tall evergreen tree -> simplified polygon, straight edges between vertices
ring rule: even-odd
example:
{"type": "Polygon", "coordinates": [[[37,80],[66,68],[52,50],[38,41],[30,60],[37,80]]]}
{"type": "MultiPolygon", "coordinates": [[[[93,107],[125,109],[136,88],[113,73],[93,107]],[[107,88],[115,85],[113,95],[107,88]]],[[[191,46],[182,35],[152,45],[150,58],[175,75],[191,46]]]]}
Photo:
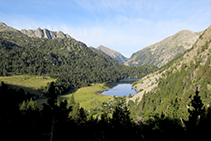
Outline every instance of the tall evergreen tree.
{"type": "Polygon", "coordinates": [[[55,106],[57,102],[57,95],[55,91],[55,86],[54,82],[51,82],[50,86],[48,90],[48,102],[49,106],[52,106],[50,107],[55,108],[55,106]]]}
{"type": "Polygon", "coordinates": [[[189,119],[186,123],[185,121],[187,133],[188,138],[196,139],[200,139],[201,131],[199,130],[200,120],[202,120],[205,116],[205,109],[201,99],[200,100],[199,92],[197,89],[194,97],[192,101],[191,102],[190,108],[188,109],[189,115],[189,119]]]}

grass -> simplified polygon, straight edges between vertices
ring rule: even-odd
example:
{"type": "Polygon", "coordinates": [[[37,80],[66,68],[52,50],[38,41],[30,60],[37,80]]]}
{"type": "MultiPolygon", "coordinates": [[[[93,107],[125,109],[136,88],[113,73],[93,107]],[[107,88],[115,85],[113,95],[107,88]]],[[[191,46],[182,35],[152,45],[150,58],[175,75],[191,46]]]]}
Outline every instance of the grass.
{"type": "Polygon", "coordinates": [[[49,83],[56,80],[56,79],[51,78],[47,76],[38,76],[22,75],[18,75],[16,76],[10,76],[4,77],[0,77],[0,82],[2,81],[6,84],[7,84],[14,89],[15,89],[19,90],[18,89],[22,88],[25,90],[23,91],[29,92],[35,94],[39,94],[39,92],[37,90],[43,86],[47,86],[48,81],[49,83]]]}
{"type": "Polygon", "coordinates": [[[64,98],[68,100],[68,99],[72,98],[71,97],[73,93],[76,101],[77,102],[79,102],[81,107],[86,108],[84,109],[88,110],[92,108],[94,108],[102,104],[102,102],[109,102],[110,100],[113,96],[99,95],[95,94],[97,93],[101,93],[100,92],[105,90],[106,89],[108,88],[105,85],[105,83],[100,83],[102,84],[92,84],[91,86],[85,87],[79,89],[75,92],[67,95],[60,96],[60,98],[64,98]]]}
{"type": "MultiPolygon", "coordinates": [[[[67,100],[71,98],[71,97],[73,93],[76,101],[77,102],[79,102],[81,107],[85,108],[87,110],[94,108],[102,104],[102,102],[109,102],[110,100],[113,96],[98,95],[95,93],[100,93],[106,89],[107,89],[107,85],[106,87],[104,82],[99,84],[92,84],[91,86],[79,88],[76,92],[65,95],[60,96],[57,98],[62,99],[67,99],[67,100]]],[[[44,76],[36,76],[22,75],[18,75],[16,76],[0,77],[0,82],[2,81],[6,84],[7,84],[14,89],[18,89],[22,88],[25,90],[23,91],[29,92],[33,94],[39,94],[39,93],[38,89],[42,86],[47,86],[48,81],[49,83],[56,80],[47,76],[43,77],[44,76]]],[[[42,104],[47,102],[47,98],[41,98],[43,99],[38,99],[37,102],[39,108],[42,108],[42,104]]]]}
{"type": "Polygon", "coordinates": [[[52,78],[51,78],[47,76],[48,77],[40,76],[36,76],[22,75],[19,75],[15,76],[10,76],[4,77],[0,77],[0,81],[3,81],[8,84],[16,85],[20,86],[33,88],[36,89],[40,88],[42,86],[47,86],[47,83],[50,82],[57,80],[52,78]]]}

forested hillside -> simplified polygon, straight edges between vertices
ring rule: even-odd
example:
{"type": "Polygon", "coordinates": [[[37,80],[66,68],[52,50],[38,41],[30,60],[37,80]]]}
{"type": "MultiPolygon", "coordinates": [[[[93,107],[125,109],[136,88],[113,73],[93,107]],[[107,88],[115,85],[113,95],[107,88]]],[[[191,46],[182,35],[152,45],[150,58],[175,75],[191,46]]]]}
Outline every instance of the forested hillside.
{"type": "Polygon", "coordinates": [[[0,24],[0,76],[9,76],[23,74],[32,75],[51,76],[56,82],[49,83],[45,89],[45,93],[48,98],[47,102],[43,104],[43,108],[39,109],[36,101],[30,100],[22,89],[16,91],[8,87],[8,85],[2,82],[0,86],[0,93],[3,100],[0,104],[1,111],[0,118],[2,138],[6,140],[12,140],[15,136],[17,140],[211,140],[211,111],[210,107],[211,99],[211,26],[207,28],[191,48],[184,53],[149,75],[148,74],[157,68],[152,66],[127,67],[118,63],[109,57],[98,52],[94,52],[81,42],[76,41],[72,38],[59,38],[53,39],[33,38],[3,24],[0,24]],[[144,77],[134,83],[133,87],[141,91],[126,102],[126,97],[113,97],[111,101],[102,103],[100,108],[97,107],[86,111],[75,99],[73,94],[69,100],[60,101],[57,94],[63,94],[70,90],[97,82],[110,82],[129,77],[144,77]],[[93,113],[101,112],[95,119],[93,113]],[[141,86],[148,85],[145,87],[141,86]]]}
{"type": "MultiPolygon", "coordinates": [[[[185,53],[161,68],[157,72],[138,81],[134,85],[134,87],[142,88],[140,86],[146,82],[146,79],[148,79],[148,83],[152,85],[157,85],[147,92],[143,92],[147,89],[140,90],[145,94],[140,94],[134,97],[137,97],[141,96],[141,100],[137,107],[136,111],[138,111],[136,114],[136,118],[140,118],[144,120],[149,120],[150,116],[155,114],[162,115],[162,114],[167,117],[180,119],[183,120],[188,120],[189,115],[190,113],[188,109],[192,109],[194,105],[191,102],[195,95],[199,95],[202,100],[205,109],[210,106],[211,100],[211,86],[210,88],[211,78],[211,25],[205,31],[199,38],[195,43],[192,48],[186,51],[185,53]]],[[[132,101],[129,102],[133,103],[132,101]]]]}
{"type": "MultiPolygon", "coordinates": [[[[47,103],[43,104],[43,109],[38,108],[36,101],[29,100],[25,101],[19,106],[20,97],[17,92],[9,89],[7,87],[4,83],[1,83],[0,88],[0,92],[4,100],[0,103],[1,111],[0,119],[1,137],[7,140],[13,140],[14,138],[18,140],[53,140],[57,141],[64,140],[135,140],[211,140],[210,132],[211,118],[211,110],[203,108],[204,106],[197,92],[190,104],[194,107],[187,109],[190,115],[188,120],[179,119],[174,117],[168,117],[164,113],[160,115],[151,113],[149,114],[149,118],[138,122],[136,122],[137,118],[134,118],[134,114],[141,109],[139,109],[140,104],[129,102],[128,107],[125,101],[125,97],[114,97],[112,101],[108,103],[102,103],[102,113],[100,117],[95,118],[92,116],[92,112],[88,112],[75,101],[73,94],[69,102],[65,100],[60,102],[58,101],[54,83],[51,83],[48,92],[49,97],[47,103]]],[[[93,111],[98,111],[94,107],[93,111]]]]}
{"type": "Polygon", "coordinates": [[[117,81],[124,78],[139,78],[155,70],[157,67],[153,66],[127,67],[118,63],[112,59],[104,57],[96,53],[91,50],[83,43],[76,40],[72,38],[62,38],[50,39],[31,37],[21,33],[21,32],[5,25],[1,23],[0,28],[0,75],[2,76],[17,75],[21,74],[38,75],[49,76],[57,79],[56,84],[56,89],[58,94],[62,94],[68,91],[79,87],[86,86],[92,83],[99,82],[117,81]]]}

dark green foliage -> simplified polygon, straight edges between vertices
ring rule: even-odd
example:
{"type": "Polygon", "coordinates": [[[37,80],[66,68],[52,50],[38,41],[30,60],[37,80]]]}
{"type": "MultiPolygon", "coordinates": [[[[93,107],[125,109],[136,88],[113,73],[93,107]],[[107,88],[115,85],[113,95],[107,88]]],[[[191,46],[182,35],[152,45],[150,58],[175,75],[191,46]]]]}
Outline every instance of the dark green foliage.
{"type": "MultiPolygon", "coordinates": [[[[115,82],[121,79],[126,78],[140,78],[155,70],[157,68],[154,66],[148,66],[150,65],[135,67],[128,67],[118,63],[112,59],[94,52],[81,42],[77,41],[73,39],[48,39],[32,38],[25,35],[19,32],[5,31],[0,32],[0,76],[4,76],[24,74],[50,76],[58,79],[55,83],[56,91],[57,94],[64,94],[70,91],[80,87],[87,86],[92,83],[99,82],[115,82]]],[[[43,89],[46,93],[49,87],[43,89]]]]}
{"type": "Polygon", "coordinates": [[[204,127],[204,125],[201,126],[201,124],[204,124],[203,121],[205,118],[205,108],[199,95],[199,91],[196,91],[196,94],[191,102],[191,103],[190,107],[191,106],[188,110],[189,114],[189,120],[185,122],[187,132],[188,134],[186,135],[190,137],[189,138],[195,139],[199,140],[203,135],[201,134],[204,129],[200,127],[204,127]]]}
{"type": "Polygon", "coordinates": [[[49,97],[48,99],[48,103],[50,107],[54,108],[55,104],[56,106],[57,100],[57,96],[55,88],[54,82],[51,82],[48,92],[48,97],[49,97]]]}
{"type": "MultiPolygon", "coordinates": [[[[132,121],[130,115],[136,113],[137,108],[139,105],[137,100],[134,102],[130,101],[128,107],[124,97],[115,97],[113,103],[110,107],[104,106],[105,115],[101,116],[101,120],[95,120],[92,118],[88,118],[86,111],[76,103],[73,96],[71,106],[68,106],[68,102],[65,100],[59,104],[55,102],[52,104],[51,102],[44,105],[43,109],[40,112],[35,102],[31,100],[26,102],[24,101],[19,111],[18,101],[13,101],[7,97],[9,100],[1,102],[0,119],[1,136],[6,140],[11,140],[15,138],[17,140],[70,140],[182,140],[197,140],[211,140],[210,132],[211,133],[210,127],[211,125],[211,111],[209,107],[206,111],[200,98],[198,90],[190,103],[190,115],[187,121],[181,120],[181,118],[175,118],[176,116],[172,118],[162,112],[159,114],[154,114],[149,110],[150,117],[148,120],[136,122],[132,121]],[[106,113],[108,113],[109,109],[113,111],[112,118],[107,118],[106,113]]],[[[0,88],[1,92],[1,95],[4,95],[10,91],[3,82],[0,88]]],[[[52,98],[56,98],[55,93],[54,85],[52,82],[48,91],[52,98]]],[[[176,110],[178,110],[178,104],[181,101],[176,98],[175,101],[171,101],[172,107],[176,110]]],[[[14,94],[19,93],[14,91],[14,94]]],[[[145,100],[148,97],[144,97],[145,100]]]]}
{"type": "Polygon", "coordinates": [[[2,76],[17,74],[51,75],[53,77],[58,78],[56,82],[49,83],[47,87],[43,89],[48,98],[47,104],[43,104],[43,110],[38,109],[35,101],[26,96],[24,90],[15,91],[9,88],[2,82],[0,86],[0,93],[2,100],[0,104],[0,121],[1,137],[7,140],[24,140],[116,140],[211,140],[211,111],[210,107],[211,96],[210,92],[211,72],[210,66],[211,60],[209,56],[207,60],[195,58],[190,64],[183,64],[180,70],[176,70],[173,74],[170,70],[163,74],[164,78],[160,79],[157,90],[144,94],[141,102],[135,101],[129,101],[127,105],[125,97],[115,97],[111,103],[102,103],[102,112],[101,119],[93,119],[92,113],[88,114],[80,104],[76,102],[73,94],[69,103],[65,100],[59,103],[57,99],[57,95],[66,92],[71,89],[87,85],[93,82],[116,81],[123,78],[143,76],[152,71],[153,67],[148,66],[136,67],[125,67],[112,61],[109,59],[98,55],[89,50],[85,45],[72,39],[62,39],[50,40],[46,39],[30,38],[18,32],[0,32],[0,54],[1,64],[0,72],[2,76]],[[112,117],[107,116],[112,113],[112,117]],[[19,106],[20,102],[23,105],[19,106]]]}
{"type": "Polygon", "coordinates": [[[173,119],[165,116],[161,114],[162,115],[155,115],[153,116],[153,120],[151,119],[147,121],[147,124],[143,125],[144,137],[148,140],[183,140],[185,139],[185,131],[183,127],[182,128],[181,123],[179,119],[173,119]]]}
{"type": "Polygon", "coordinates": [[[172,71],[170,70],[165,72],[162,79],[159,80],[158,86],[157,90],[152,93],[145,93],[139,105],[139,110],[143,111],[141,112],[137,112],[137,116],[146,117],[143,119],[148,119],[147,111],[150,109],[154,114],[157,113],[161,114],[162,111],[166,116],[167,116],[171,118],[182,118],[186,120],[188,119],[189,113],[187,109],[187,105],[190,105],[191,99],[194,96],[196,87],[199,87],[200,89],[199,95],[201,96],[202,100],[205,104],[209,104],[211,100],[211,93],[207,86],[210,85],[211,78],[210,80],[210,69],[211,71],[210,64],[210,58],[209,56],[204,65],[200,65],[203,60],[204,59],[199,59],[195,58],[195,63],[191,62],[190,64],[184,64],[181,66],[181,70],[177,70],[173,73],[169,73],[172,71]],[[197,67],[197,72],[196,70],[197,67]]]}

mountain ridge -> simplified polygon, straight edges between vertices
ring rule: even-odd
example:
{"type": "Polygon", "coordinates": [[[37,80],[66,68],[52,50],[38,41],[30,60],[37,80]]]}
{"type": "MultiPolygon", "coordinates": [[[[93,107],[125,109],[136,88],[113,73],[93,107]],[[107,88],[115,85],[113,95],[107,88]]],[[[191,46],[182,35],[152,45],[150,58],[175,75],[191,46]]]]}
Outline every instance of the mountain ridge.
{"type": "Polygon", "coordinates": [[[146,64],[157,65],[155,66],[160,67],[164,65],[177,56],[183,53],[185,50],[190,49],[193,44],[202,33],[204,31],[198,32],[193,32],[189,30],[180,30],[182,31],[178,31],[177,33],[162,40],[161,41],[149,46],[142,49],[132,54],[128,61],[124,63],[125,65],[134,66],[146,64]]]}
{"type": "Polygon", "coordinates": [[[122,64],[123,64],[129,59],[127,58],[120,53],[116,51],[102,45],[101,44],[98,48],[97,46],[97,49],[112,57],[113,59],[122,64]]]}
{"type": "Polygon", "coordinates": [[[90,85],[92,83],[109,82],[113,82],[117,81],[121,79],[128,78],[141,77],[158,68],[156,67],[147,65],[139,67],[128,67],[124,65],[117,62],[109,57],[105,57],[93,51],[89,48],[83,43],[72,38],[58,38],[50,39],[46,38],[30,37],[23,33],[4,24],[0,24],[0,75],[3,76],[21,75],[26,74],[32,75],[47,76],[57,79],[55,83],[58,91],[56,92],[59,94],[63,94],[67,92],[71,89],[77,89],[77,88],[90,85]]]}
{"type": "MultiPolygon", "coordinates": [[[[181,68],[182,69],[187,68],[187,67],[192,69],[191,75],[191,79],[192,81],[198,77],[197,75],[202,75],[197,73],[201,67],[205,65],[207,60],[211,53],[211,24],[199,37],[189,50],[187,50],[182,54],[169,62],[165,65],[163,66],[157,71],[148,75],[137,81],[133,84],[133,88],[134,88],[139,91],[133,98],[130,99],[134,100],[138,97],[140,102],[146,93],[151,93],[155,92],[158,88],[160,81],[160,80],[164,79],[172,74],[179,71],[182,72],[181,68]],[[195,67],[195,68],[192,67],[196,66],[195,67]]],[[[209,66],[211,66],[210,63],[209,66]]]]}
{"type": "Polygon", "coordinates": [[[61,31],[52,31],[45,28],[44,29],[38,28],[36,30],[28,29],[30,30],[22,29],[21,28],[21,32],[24,34],[28,35],[30,37],[47,38],[48,39],[63,38],[72,38],[69,34],[65,34],[61,31]]]}

